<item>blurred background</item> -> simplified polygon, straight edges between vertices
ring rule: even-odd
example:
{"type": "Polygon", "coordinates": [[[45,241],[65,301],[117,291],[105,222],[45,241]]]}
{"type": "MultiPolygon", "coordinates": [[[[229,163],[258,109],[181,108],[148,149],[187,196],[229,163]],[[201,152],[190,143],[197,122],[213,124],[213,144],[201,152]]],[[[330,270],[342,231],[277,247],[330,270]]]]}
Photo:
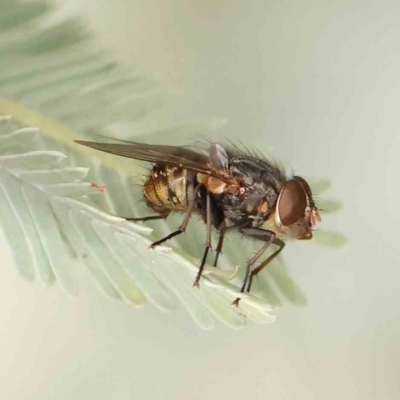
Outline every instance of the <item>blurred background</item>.
{"type": "Polygon", "coordinates": [[[343,250],[329,250],[302,243],[291,244],[284,255],[292,275],[308,298],[308,305],[302,308],[286,305],[277,311],[277,323],[270,325],[249,324],[244,330],[232,330],[220,325],[213,331],[201,331],[181,308],[172,314],[163,314],[151,307],[136,310],[109,302],[88,283],[86,294],[72,301],[56,287],[48,291],[25,282],[15,273],[5,240],[1,241],[2,262],[0,316],[0,398],[9,400],[26,399],[183,399],[397,399],[400,391],[400,298],[398,182],[400,137],[399,132],[400,72],[400,3],[391,0],[375,1],[348,0],[326,1],[158,0],[65,0],[59,3],[61,17],[76,14],[85,16],[89,28],[96,32],[98,45],[107,49],[116,59],[139,66],[184,95],[172,105],[153,116],[149,124],[156,129],[177,120],[220,117],[229,121],[223,134],[264,150],[272,145],[276,158],[291,162],[298,174],[330,180],[333,185],[326,196],[340,201],[344,206],[342,211],[326,218],[322,227],[340,232],[349,238],[351,244],[343,250]]]}

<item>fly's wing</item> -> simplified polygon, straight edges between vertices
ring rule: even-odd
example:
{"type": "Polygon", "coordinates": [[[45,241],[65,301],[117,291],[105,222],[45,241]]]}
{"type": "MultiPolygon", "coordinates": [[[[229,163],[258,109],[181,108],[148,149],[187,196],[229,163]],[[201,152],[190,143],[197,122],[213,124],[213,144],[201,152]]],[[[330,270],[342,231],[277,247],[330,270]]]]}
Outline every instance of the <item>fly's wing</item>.
{"type": "Polygon", "coordinates": [[[129,144],[111,144],[77,140],[76,143],[105,152],[125,157],[153,163],[158,163],[170,166],[174,166],[215,177],[227,183],[232,183],[233,179],[228,169],[213,167],[208,156],[194,151],[182,146],[153,145],[133,142],[129,142],[129,144]]]}

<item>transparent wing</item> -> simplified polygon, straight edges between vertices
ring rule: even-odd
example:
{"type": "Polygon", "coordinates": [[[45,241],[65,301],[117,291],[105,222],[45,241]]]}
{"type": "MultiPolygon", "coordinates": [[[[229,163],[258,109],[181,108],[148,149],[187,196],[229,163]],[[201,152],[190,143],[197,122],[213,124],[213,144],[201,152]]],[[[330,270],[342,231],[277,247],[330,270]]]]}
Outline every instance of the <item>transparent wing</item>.
{"type": "Polygon", "coordinates": [[[191,150],[182,146],[153,145],[141,143],[121,144],[100,143],[80,140],[75,140],[76,143],[108,153],[128,158],[155,163],[161,163],[166,165],[178,167],[216,177],[223,181],[228,183],[232,182],[232,178],[228,172],[224,172],[225,169],[218,169],[213,167],[210,163],[209,157],[191,150]]]}

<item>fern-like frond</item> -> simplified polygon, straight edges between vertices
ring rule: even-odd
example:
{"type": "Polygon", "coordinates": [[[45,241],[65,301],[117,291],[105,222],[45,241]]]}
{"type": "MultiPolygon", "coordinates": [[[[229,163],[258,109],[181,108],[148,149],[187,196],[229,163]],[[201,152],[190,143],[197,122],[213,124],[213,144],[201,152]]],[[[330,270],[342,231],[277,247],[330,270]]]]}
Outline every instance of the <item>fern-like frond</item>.
{"type": "Polygon", "coordinates": [[[84,264],[101,290],[109,297],[123,300],[136,307],[144,306],[148,300],[163,311],[170,311],[175,307],[177,299],[181,301],[195,321],[205,329],[213,328],[215,316],[232,328],[245,325],[246,315],[260,322],[272,322],[271,306],[252,296],[243,295],[243,306],[239,311],[230,304],[239,295],[237,287],[229,284],[227,278],[232,272],[206,268],[201,290],[193,289],[191,285],[197,272],[197,266],[191,260],[168,248],[161,248],[154,251],[148,250],[152,240],[146,237],[152,230],[103,212],[91,204],[90,197],[101,196],[102,188],[89,182],[82,181],[88,172],[86,168],[69,167],[66,155],[58,151],[40,150],[21,152],[20,146],[34,148],[36,140],[40,143],[39,130],[35,128],[26,128],[2,133],[0,140],[8,143],[8,153],[0,156],[0,177],[2,217],[2,221],[20,273],[28,280],[39,279],[44,285],[50,285],[56,280],[69,295],[77,295],[79,291],[71,266],[71,256],[66,244],[70,246],[73,254],[84,264]],[[25,134],[24,143],[18,139],[25,134]]]}

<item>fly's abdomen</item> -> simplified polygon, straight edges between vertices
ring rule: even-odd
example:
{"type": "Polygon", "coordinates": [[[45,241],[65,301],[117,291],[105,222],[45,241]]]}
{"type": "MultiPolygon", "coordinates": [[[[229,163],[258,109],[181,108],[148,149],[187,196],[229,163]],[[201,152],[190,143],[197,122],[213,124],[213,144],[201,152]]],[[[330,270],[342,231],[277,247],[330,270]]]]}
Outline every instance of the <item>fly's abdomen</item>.
{"type": "Polygon", "coordinates": [[[188,171],[184,169],[176,167],[161,166],[156,164],[153,168],[150,175],[144,184],[143,189],[144,195],[147,201],[147,204],[157,212],[182,211],[186,209],[188,204],[188,193],[191,192],[191,185],[187,180],[188,171]]]}

